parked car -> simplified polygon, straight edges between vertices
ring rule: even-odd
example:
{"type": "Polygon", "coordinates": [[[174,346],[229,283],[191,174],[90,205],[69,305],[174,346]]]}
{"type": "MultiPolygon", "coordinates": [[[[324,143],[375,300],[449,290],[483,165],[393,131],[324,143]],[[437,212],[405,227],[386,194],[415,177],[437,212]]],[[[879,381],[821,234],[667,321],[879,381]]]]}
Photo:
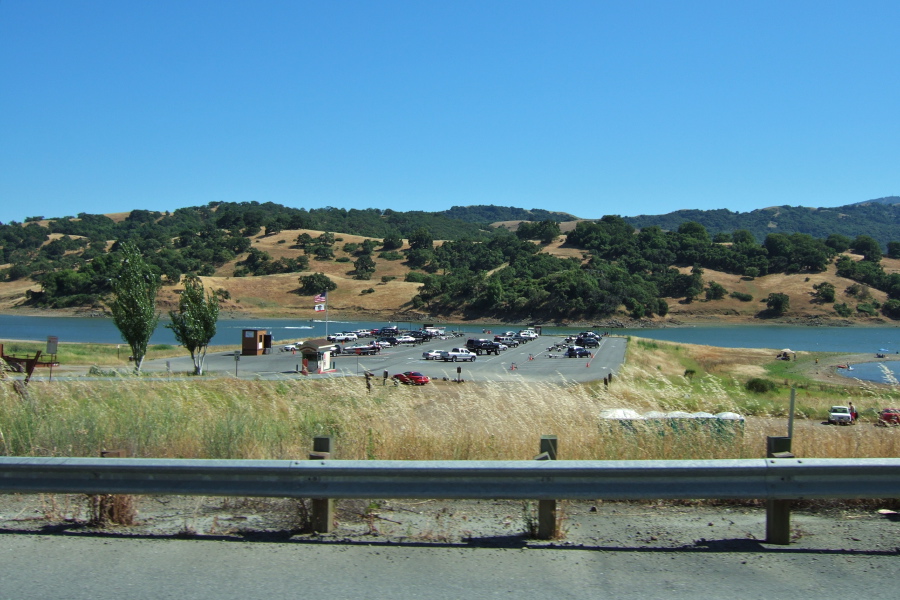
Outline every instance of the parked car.
{"type": "Polygon", "coordinates": [[[600,344],[599,339],[593,336],[586,336],[584,337],[579,337],[575,340],[575,344],[586,348],[599,347],[600,344]]]}
{"type": "Polygon", "coordinates": [[[828,421],[829,424],[833,424],[848,425],[852,423],[852,415],[848,406],[832,406],[830,410],[828,421]]]}
{"type": "Polygon", "coordinates": [[[503,344],[505,344],[509,347],[518,347],[520,342],[512,336],[498,335],[494,337],[494,341],[503,344]]]}
{"type": "Polygon", "coordinates": [[[470,338],[466,344],[466,348],[470,351],[474,352],[479,355],[484,354],[492,354],[499,355],[500,349],[500,344],[487,339],[482,338],[480,339],[470,338]]]}
{"type": "Polygon", "coordinates": [[[568,348],[565,354],[566,357],[571,358],[592,357],[592,353],[585,348],[577,346],[572,347],[568,348]]]}
{"type": "Polygon", "coordinates": [[[426,360],[437,360],[441,359],[442,351],[438,350],[432,350],[423,352],[423,358],[426,360]]]}
{"type": "Polygon", "coordinates": [[[358,341],[358,336],[354,333],[339,333],[328,335],[326,339],[329,341],[337,342],[358,341]]]}
{"type": "Polygon", "coordinates": [[[410,371],[393,375],[392,379],[400,383],[411,385],[423,385],[430,382],[430,378],[427,376],[419,372],[410,371]]]}
{"type": "Polygon", "coordinates": [[[470,351],[466,348],[453,348],[449,351],[442,351],[440,359],[445,362],[450,361],[456,362],[457,361],[469,361],[474,362],[477,356],[476,353],[470,351]]]}
{"type": "Polygon", "coordinates": [[[896,426],[900,425],[900,409],[896,408],[884,408],[879,415],[877,425],[886,426],[896,426]]]}
{"type": "Polygon", "coordinates": [[[343,353],[347,354],[368,355],[373,355],[381,352],[381,346],[374,343],[368,344],[350,346],[343,349],[343,353]]]}
{"type": "Polygon", "coordinates": [[[419,342],[416,338],[409,335],[400,335],[395,338],[397,340],[397,344],[415,344],[419,342]]]}

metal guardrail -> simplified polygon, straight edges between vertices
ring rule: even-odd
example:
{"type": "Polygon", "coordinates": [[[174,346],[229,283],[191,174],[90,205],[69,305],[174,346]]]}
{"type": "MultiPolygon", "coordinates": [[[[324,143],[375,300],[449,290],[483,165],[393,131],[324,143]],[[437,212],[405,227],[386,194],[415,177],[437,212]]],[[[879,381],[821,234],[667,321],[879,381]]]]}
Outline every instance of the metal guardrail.
{"type": "Polygon", "coordinates": [[[224,460],[1,457],[0,462],[0,493],[62,493],[383,499],[598,499],[621,500],[650,499],[721,499],[900,498],[900,459],[772,459],[636,461],[482,461],[224,460]]]}

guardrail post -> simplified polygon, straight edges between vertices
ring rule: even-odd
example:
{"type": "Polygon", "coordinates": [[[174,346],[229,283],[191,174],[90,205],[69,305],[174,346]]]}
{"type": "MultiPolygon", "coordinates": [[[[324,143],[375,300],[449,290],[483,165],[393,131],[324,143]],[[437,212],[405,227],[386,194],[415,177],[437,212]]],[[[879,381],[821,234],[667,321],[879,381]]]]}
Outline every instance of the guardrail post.
{"type": "MultiPolygon", "coordinates": [[[[554,539],[558,537],[557,516],[557,499],[541,499],[538,503],[538,526],[537,537],[540,539],[554,539]]],[[[557,460],[558,438],[554,435],[543,435],[540,440],[540,453],[537,458],[543,460],[557,460]]]]}
{"type": "MultiPolygon", "coordinates": [[[[334,500],[329,498],[313,498],[311,501],[311,525],[314,532],[321,533],[330,533],[333,531],[334,513],[334,500]]],[[[313,450],[309,455],[309,460],[325,460],[329,459],[332,452],[332,436],[316,436],[313,440],[313,450]]]]}
{"type": "MultiPolygon", "coordinates": [[[[110,524],[125,525],[133,525],[137,514],[135,507],[135,500],[133,495],[113,494],[93,494],[88,496],[91,509],[91,525],[98,527],[104,527],[110,524]]],[[[118,450],[101,450],[100,458],[128,458],[128,450],[120,449],[118,450]]]]}
{"type": "MultiPolygon", "coordinates": [[[[766,539],[767,543],[783,545],[790,545],[790,531],[791,499],[771,499],[766,501],[767,518],[766,523],[766,539]]],[[[795,454],[791,453],[792,437],[767,436],[767,458],[793,458],[795,454]]]]}

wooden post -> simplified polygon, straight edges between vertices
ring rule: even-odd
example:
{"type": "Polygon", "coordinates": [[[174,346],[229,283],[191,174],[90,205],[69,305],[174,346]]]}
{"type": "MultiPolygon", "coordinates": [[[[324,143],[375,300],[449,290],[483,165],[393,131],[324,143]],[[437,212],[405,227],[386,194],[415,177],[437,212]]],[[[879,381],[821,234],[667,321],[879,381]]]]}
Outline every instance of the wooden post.
{"type": "MultiPolygon", "coordinates": [[[[557,518],[557,499],[543,499],[538,501],[538,528],[537,537],[540,539],[554,539],[558,537],[557,518]]],[[[540,451],[539,458],[553,460],[557,460],[558,438],[554,435],[543,435],[540,441],[540,451]]]]}
{"type": "MultiPolygon", "coordinates": [[[[791,500],[787,499],[780,500],[767,500],[766,505],[767,514],[766,527],[766,539],[767,543],[783,545],[790,545],[790,532],[791,500]]],[[[795,458],[791,451],[792,437],[767,436],[767,458],[795,458]]]]}
{"type": "MultiPolygon", "coordinates": [[[[314,532],[321,533],[330,533],[333,531],[334,511],[334,500],[327,498],[312,498],[311,503],[312,522],[311,525],[314,532]]],[[[309,455],[309,460],[326,460],[330,458],[332,451],[332,436],[315,436],[313,442],[313,450],[309,455]]]]}
{"type": "MultiPolygon", "coordinates": [[[[135,497],[131,495],[115,494],[96,494],[88,496],[92,514],[90,523],[96,527],[105,527],[111,524],[122,525],[133,525],[137,515],[137,511],[135,507],[135,497]]],[[[128,452],[124,449],[116,450],[102,450],[100,454],[101,458],[128,458],[128,452]]]]}

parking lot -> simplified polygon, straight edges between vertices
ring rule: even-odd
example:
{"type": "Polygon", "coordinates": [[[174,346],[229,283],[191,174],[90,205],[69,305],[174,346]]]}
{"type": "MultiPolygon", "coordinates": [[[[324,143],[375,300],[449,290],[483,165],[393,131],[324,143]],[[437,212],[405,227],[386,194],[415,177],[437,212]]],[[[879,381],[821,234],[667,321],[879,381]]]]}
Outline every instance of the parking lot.
{"type": "MultiPolygon", "coordinates": [[[[465,345],[466,338],[434,339],[420,344],[389,347],[372,356],[345,354],[335,356],[333,360],[333,372],[321,374],[311,373],[308,377],[361,376],[368,370],[380,379],[386,370],[389,376],[408,371],[418,371],[432,378],[464,379],[468,381],[509,381],[583,382],[602,379],[612,373],[616,373],[624,360],[626,339],[618,337],[603,337],[598,348],[591,349],[593,356],[586,358],[564,358],[561,350],[550,350],[555,344],[564,342],[562,337],[542,336],[535,340],[501,352],[497,355],[481,355],[473,362],[449,362],[426,360],[421,355],[428,350],[444,350],[465,345]]],[[[268,378],[301,377],[302,355],[282,350],[280,344],[271,353],[257,356],[241,356],[239,361],[235,361],[233,352],[208,353],[206,361],[206,372],[268,378]]],[[[193,366],[189,357],[144,362],[144,371],[190,372],[193,366]]]]}

